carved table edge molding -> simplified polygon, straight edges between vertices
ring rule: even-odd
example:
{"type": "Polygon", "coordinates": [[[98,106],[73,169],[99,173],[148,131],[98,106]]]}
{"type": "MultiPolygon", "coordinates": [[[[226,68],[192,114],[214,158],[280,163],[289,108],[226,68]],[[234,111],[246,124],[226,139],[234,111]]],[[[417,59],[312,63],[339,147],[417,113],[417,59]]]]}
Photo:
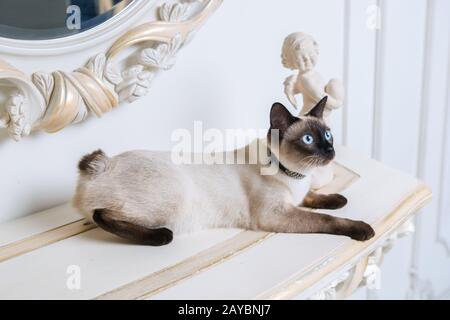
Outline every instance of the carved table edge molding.
{"type": "Polygon", "coordinates": [[[432,194],[430,189],[422,183],[414,192],[401,202],[393,212],[383,220],[377,223],[375,228],[377,235],[371,240],[364,242],[354,242],[350,247],[335,253],[332,257],[328,257],[320,266],[292,278],[281,285],[273,288],[257,296],[256,299],[291,299],[297,297],[307,290],[315,287],[322,279],[334,273],[337,274],[327,283],[303,298],[314,300],[330,299],[343,299],[350,296],[359,286],[365,286],[370,290],[380,289],[380,267],[383,256],[392,246],[397,239],[410,234],[414,231],[413,216],[431,200],[432,194]]]}
{"type": "Polygon", "coordinates": [[[223,0],[208,0],[195,14],[191,13],[199,0],[189,2],[165,3],[159,7],[159,21],[148,22],[133,28],[117,39],[106,53],[100,53],[90,59],[85,66],[70,72],[56,71],[51,73],[35,72],[30,79],[27,75],[0,59],[0,81],[6,82],[15,89],[8,93],[5,105],[0,107],[0,127],[7,130],[10,137],[17,141],[35,131],[42,130],[51,133],[56,132],[71,124],[83,121],[91,114],[98,116],[110,111],[122,101],[132,102],[147,94],[155,74],[162,70],[168,70],[174,65],[176,52],[191,38],[191,34],[204,23],[206,19],[214,13],[223,0]],[[115,60],[116,56],[131,46],[146,42],[158,43],[157,46],[140,49],[137,64],[122,67],[115,60]]]}

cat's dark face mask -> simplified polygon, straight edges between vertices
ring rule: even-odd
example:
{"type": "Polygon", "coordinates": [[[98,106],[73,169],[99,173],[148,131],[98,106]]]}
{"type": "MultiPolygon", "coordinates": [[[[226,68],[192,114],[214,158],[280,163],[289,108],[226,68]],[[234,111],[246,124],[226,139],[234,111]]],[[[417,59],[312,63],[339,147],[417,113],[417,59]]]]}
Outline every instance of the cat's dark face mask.
{"type": "Polygon", "coordinates": [[[328,99],[325,97],[306,115],[299,118],[292,116],[288,110],[281,104],[274,104],[271,111],[271,129],[279,129],[279,153],[280,161],[291,170],[299,170],[321,166],[325,166],[333,160],[335,156],[335,151],[333,145],[333,136],[330,129],[323,120],[323,113],[328,99]]]}

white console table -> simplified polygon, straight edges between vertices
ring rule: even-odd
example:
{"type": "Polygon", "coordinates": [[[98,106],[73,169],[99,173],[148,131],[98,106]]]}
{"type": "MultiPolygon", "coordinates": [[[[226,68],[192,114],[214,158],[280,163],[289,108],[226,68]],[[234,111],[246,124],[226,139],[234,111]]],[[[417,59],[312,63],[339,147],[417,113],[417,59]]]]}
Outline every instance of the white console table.
{"type": "Polygon", "coordinates": [[[73,209],[66,205],[0,225],[0,299],[240,299],[338,299],[347,297],[361,285],[375,290],[379,285],[382,256],[395,242],[397,238],[413,231],[411,217],[431,199],[431,192],[424,184],[412,177],[361,156],[341,146],[337,151],[335,180],[321,192],[342,192],[350,201],[344,209],[333,211],[335,215],[364,220],[372,224],[377,235],[368,242],[358,242],[345,237],[328,235],[276,234],[229,229],[211,230],[175,237],[170,246],[150,247],[131,244],[88,223],[73,209]],[[75,286],[69,283],[76,277],[75,286]]]}

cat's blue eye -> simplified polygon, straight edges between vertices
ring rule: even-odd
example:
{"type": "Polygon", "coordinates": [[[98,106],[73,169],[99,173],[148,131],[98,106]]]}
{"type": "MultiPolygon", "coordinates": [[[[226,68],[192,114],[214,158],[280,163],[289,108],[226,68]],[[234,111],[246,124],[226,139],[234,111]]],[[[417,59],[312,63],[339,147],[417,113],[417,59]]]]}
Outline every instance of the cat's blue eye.
{"type": "Polygon", "coordinates": [[[313,137],[311,135],[307,134],[303,136],[302,139],[303,142],[308,145],[312,144],[314,141],[313,137]]]}
{"type": "Polygon", "coordinates": [[[328,140],[328,141],[332,139],[332,135],[330,131],[328,129],[325,133],[325,135],[324,135],[326,140],[328,140]]]}

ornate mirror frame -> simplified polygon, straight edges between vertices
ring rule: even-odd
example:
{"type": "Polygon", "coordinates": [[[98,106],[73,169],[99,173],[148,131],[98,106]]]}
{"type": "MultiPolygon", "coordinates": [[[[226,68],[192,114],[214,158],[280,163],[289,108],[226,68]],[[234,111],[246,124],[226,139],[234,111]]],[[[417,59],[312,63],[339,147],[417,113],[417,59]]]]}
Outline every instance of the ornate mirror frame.
{"type": "MultiPolygon", "coordinates": [[[[71,124],[81,122],[92,114],[99,116],[110,111],[122,102],[132,102],[146,95],[155,74],[163,70],[168,70],[174,65],[176,54],[182,46],[188,42],[191,36],[220,5],[223,0],[179,0],[174,3],[164,3],[158,9],[159,20],[150,22],[134,27],[117,38],[109,49],[92,57],[85,65],[73,71],[36,72],[29,76],[0,58],[0,90],[5,87],[9,88],[5,104],[0,106],[0,130],[7,130],[10,137],[17,141],[35,131],[56,132],[71,124]],[[126,50],[138,46],[137,50],[126,50]]],[[[43,55],[63,52],[69,47],[83,48],[107,39],[129,27],[129,20],[154,5],[155,0],[140,0],[131,4],[129,8],[117,16],[97,27],[79,34],[59,39],[40,41],[26,41],[0,38],[0,51],[25,55],[43,55]]]]}

